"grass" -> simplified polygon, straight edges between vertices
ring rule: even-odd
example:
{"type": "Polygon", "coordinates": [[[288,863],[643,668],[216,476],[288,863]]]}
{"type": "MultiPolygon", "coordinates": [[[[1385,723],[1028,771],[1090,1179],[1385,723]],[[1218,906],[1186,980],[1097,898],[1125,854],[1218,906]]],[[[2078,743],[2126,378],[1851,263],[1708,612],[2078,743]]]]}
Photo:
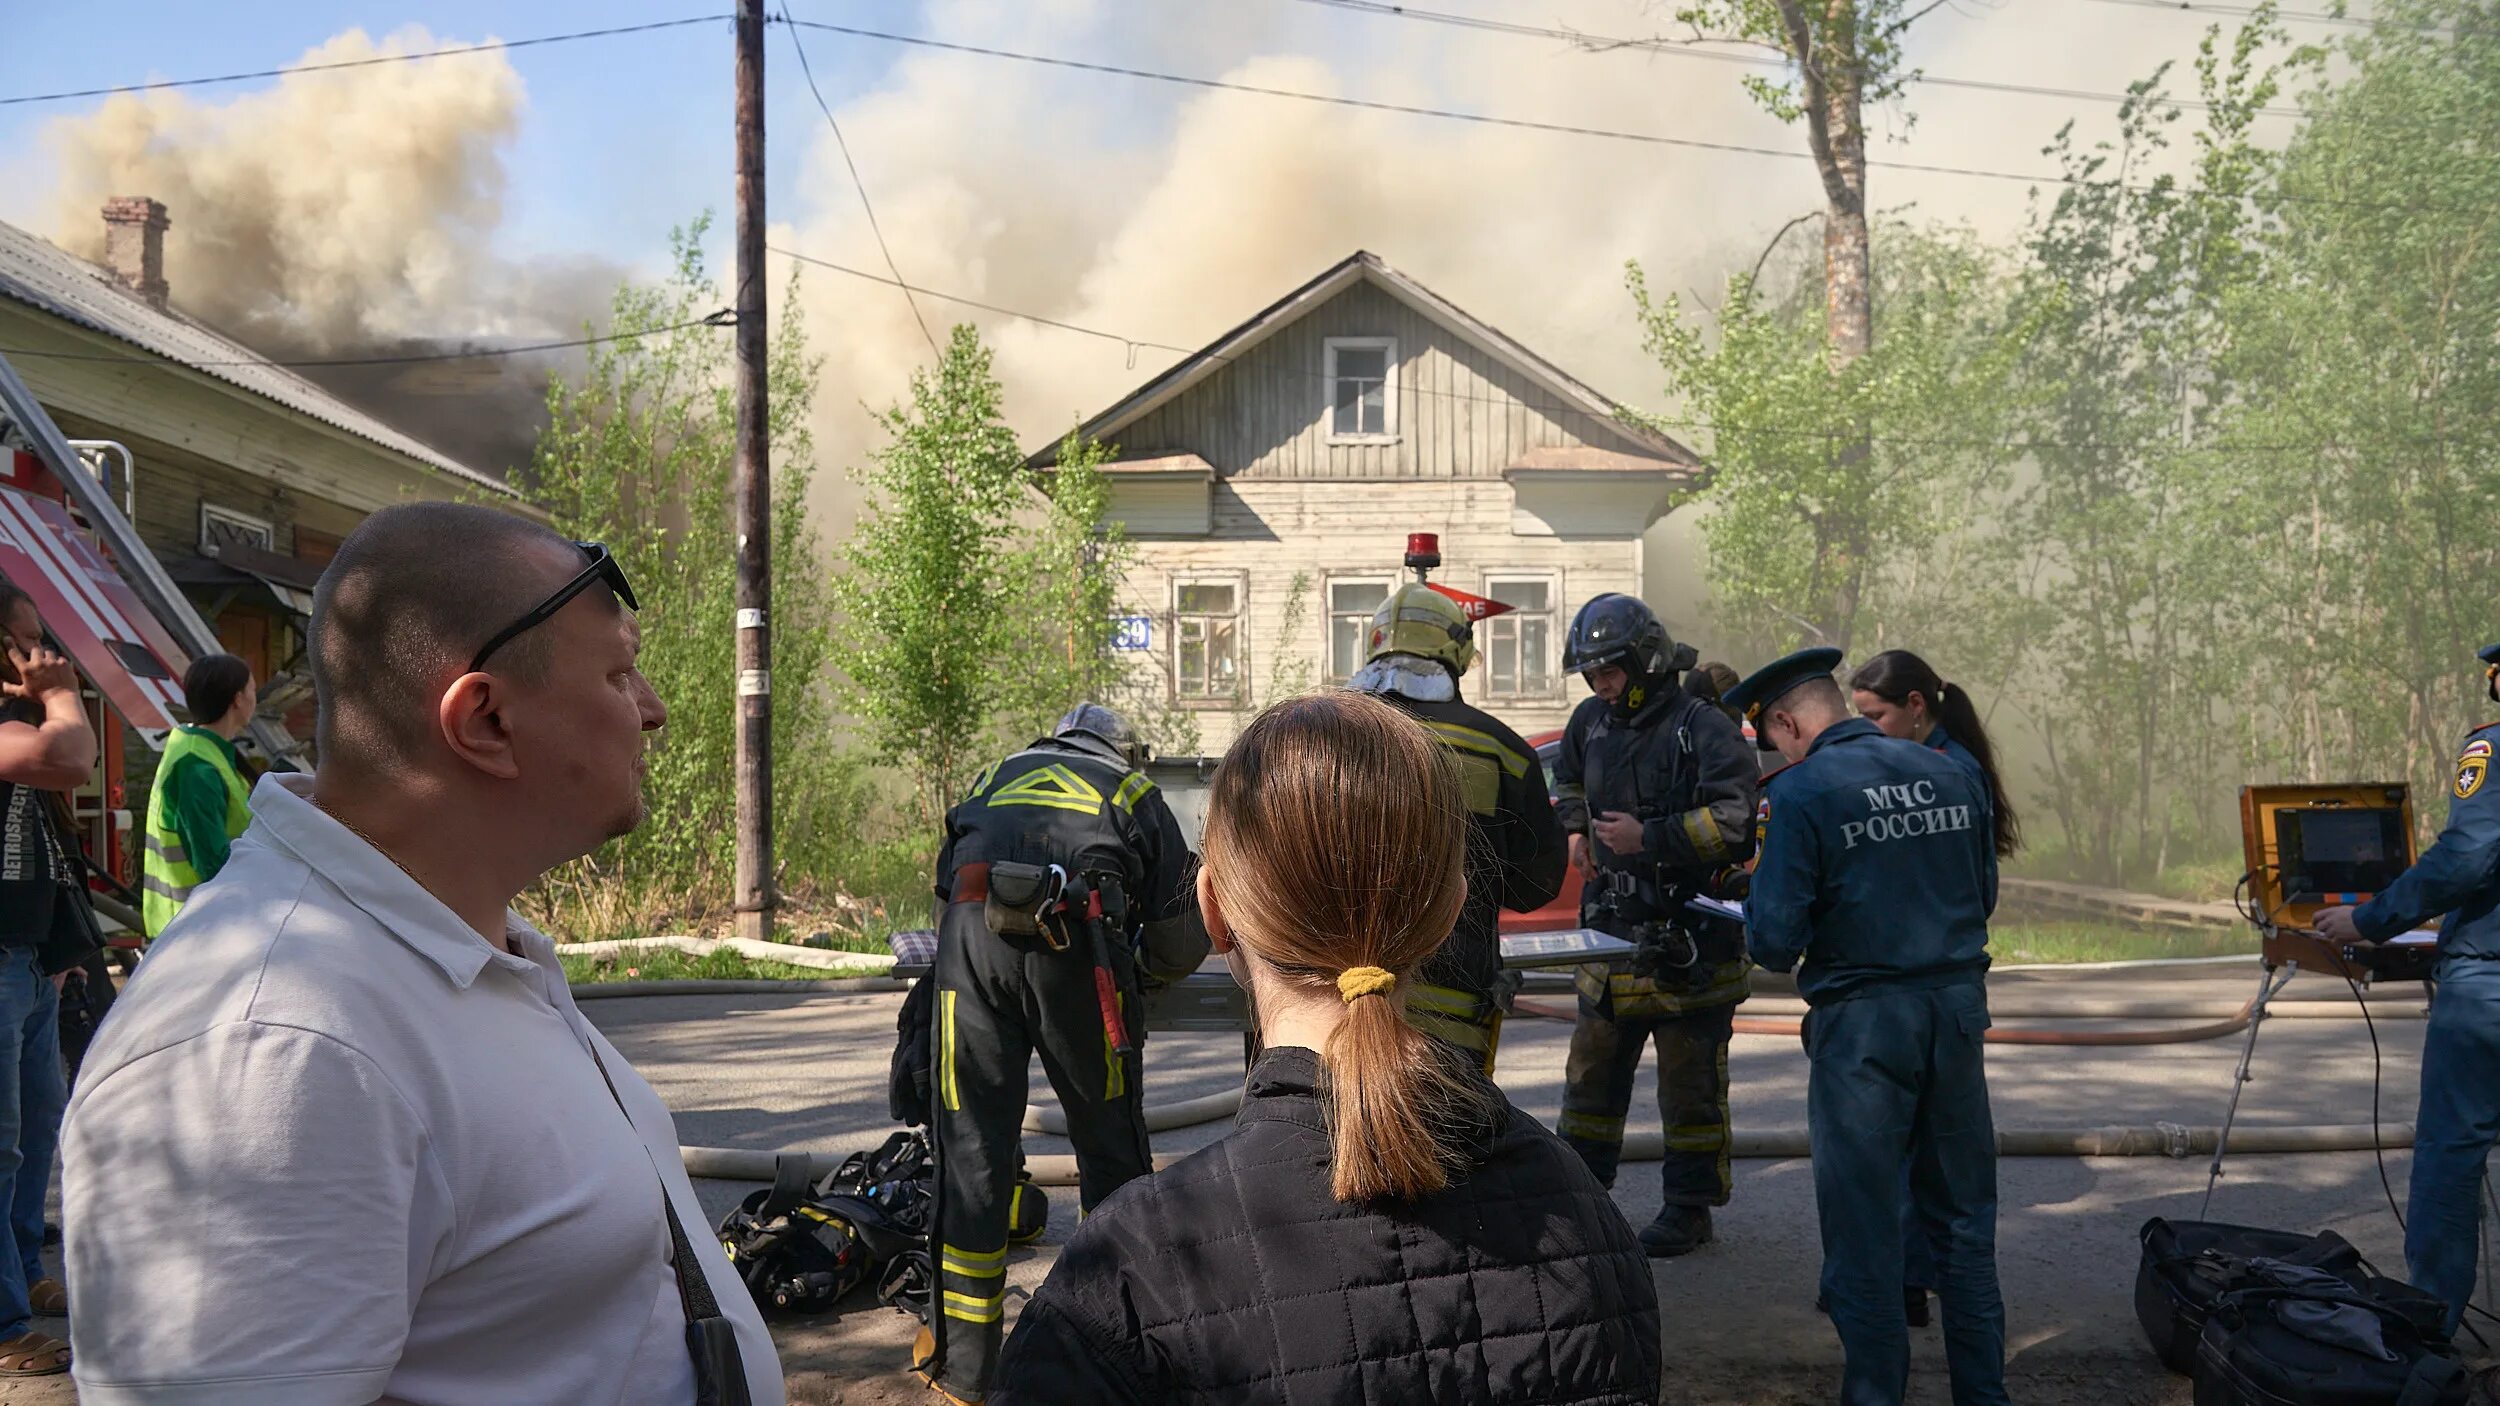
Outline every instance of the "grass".
{"type": "Polygon", "coordinates": [[[2091,922],[2003,922],[1990,925],[1990,953],[1998,963],[2077,963],[2143,959],[2245,955],[2255,950],[2255,935],[2246,929],[2219,928],[2199,929],[2162,928],[2091,922]]]}
{"type": "Polygon", "coordinates": [[[700,957],[667,949],[652,949],[626,953],[576,956],[559,954],[568,983],[670,980],[824,980],[849,974],[775,962],[752,960],[725,948],[700,957]]]}

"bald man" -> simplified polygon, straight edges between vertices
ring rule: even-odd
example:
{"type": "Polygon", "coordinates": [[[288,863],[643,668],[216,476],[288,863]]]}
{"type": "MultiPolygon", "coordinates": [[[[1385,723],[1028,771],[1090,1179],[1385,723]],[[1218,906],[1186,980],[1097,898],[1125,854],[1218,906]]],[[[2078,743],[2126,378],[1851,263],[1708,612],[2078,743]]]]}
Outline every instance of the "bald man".
{"type": "Polygon", "coordinates": [[[724,1402],[782,1403],[784,1388],[767,1331],[712,1236],[680,1162],[669,1112],[573,1005],[551,943],[508,909],[534,879],[640,824],[644,739],[667,715],[640,671],[632,589],[605,550],[484,508],[428,503],[379,512],[343,543],[317,588],[311,627],[320,775],[264,778],[226,868],[167,927],[88,1056],[63,1141],[75,1369],[83,1403],[253,1403],[257,1406],[504,1402],[692,1403],[707,1372],[724,1402]]]}

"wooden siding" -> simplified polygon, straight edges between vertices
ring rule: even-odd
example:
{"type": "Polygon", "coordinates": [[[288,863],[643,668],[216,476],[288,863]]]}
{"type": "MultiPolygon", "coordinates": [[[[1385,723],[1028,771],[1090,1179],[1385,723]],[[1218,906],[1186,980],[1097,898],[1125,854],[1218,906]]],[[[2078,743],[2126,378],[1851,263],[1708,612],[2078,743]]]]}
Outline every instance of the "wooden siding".
{"type": "MultiPolygon", "coordinates": [[[[1637,593],[1642,583],[1638,537],[1599,541],[1515,534],[1511,487],[1500,480],[1428,483],[1310,483],[1238,478],[1215,485],[1212,500],[1213,531],[1207,539],[1139,541],[1122,591],[1129,610],[1155,619],[1153,651],[1126,657],[1170,707],[1186,711],[1197,721],[1200,750],[1218,754],[1271,693],[1280,660],[1303,668],[1311,685],[1327,682],[1328,615],[1325,586],[1330,576],[1405,579],[1401,559],[1407,531],[1438,531],[1446,564],[1434,580],[1480,594],[1488,578],[1515,574],[1547,575],[1553,582],[1555,650],[1573,611],[1590,596],[1609,591],[1637,593]],[[1250,695],[1236,704],[1178,702],[1171,692],[1173,582],[1195,574],[1236,576],[1246,585],[1242,669],[1250,695]],[[1286,629],[1297,576],[1304,582],[1300,621],[1286,629]]],[[[1467,677],[1467,696],[1526,735],[1560,726],[1586,690],[1558,674],[1553,691],[1539,697],[1487,699],[1482,664],[1467,677]]]]}
{"type": "Polygon", "coordinates": [[[1226,478],[1346,480],[1495,479],[1530,450],[1587,447],[1651,456],[1653,451],[1617,431],[1611,422],[1557,396],[1368,280],[1358,281],[1163,406],[1109,436],[1127,458],[1166,452],[1196,452],[1226,478]],[[1391,337],[1397,342],[1397,435],[1394,443],[1331,444],[1324,344],[1333,337],[1391,337]]]}

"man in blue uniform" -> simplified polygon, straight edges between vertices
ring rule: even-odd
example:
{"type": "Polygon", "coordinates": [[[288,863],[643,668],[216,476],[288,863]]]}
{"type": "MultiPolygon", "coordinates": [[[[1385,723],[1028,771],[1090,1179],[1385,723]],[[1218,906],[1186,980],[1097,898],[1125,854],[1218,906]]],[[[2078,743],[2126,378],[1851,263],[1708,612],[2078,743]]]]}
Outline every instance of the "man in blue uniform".
{"type": "Polygon", "coordinates": [[[1902,1166],[1909,1166],[1912,1207],[1935,1250],[1955,1406],[2005,1404],[2003,1311],[1995,1263],[1995,1143],[1983,1065],[1987,923],[1998,887],[1987,794],[1956,761],[1853,717],[1832,674],[1842,654],[1828,647],[1790,654],[1745,679],[1727,698],[1790,763],[1769,783],[1769,819],[1748,898],[1747,944],[1756,963],[1776,971],[1796,970],[1808,1013],[1810,1144],[1832,1317],[1847,1354],[1840,1400],[1852,1406],[1903,1401],[1910,1348],[1902,1296],[1902,1166]]]}
{"type": "MultiPolygon", "coordinates": [[[[2499,722],[2469,733],[2454,771],[2447,824],[2431,848],[2386,890],[2357,908],[2336,907],[2319,912],[2315,926],[2332,943],[2381,942],[2440,915],[2436,992],[2424,1039],[2405,1245],[2410,1280],[2445,1301],[2453,1332],[2474,1289],[2486,1159],[2500,1135],[2500,787],[2486,780],[2500,734],[2499,722]]],[[[2482,649],[2491,696],[2500,702],[2500,643],[2482,649]]]]}

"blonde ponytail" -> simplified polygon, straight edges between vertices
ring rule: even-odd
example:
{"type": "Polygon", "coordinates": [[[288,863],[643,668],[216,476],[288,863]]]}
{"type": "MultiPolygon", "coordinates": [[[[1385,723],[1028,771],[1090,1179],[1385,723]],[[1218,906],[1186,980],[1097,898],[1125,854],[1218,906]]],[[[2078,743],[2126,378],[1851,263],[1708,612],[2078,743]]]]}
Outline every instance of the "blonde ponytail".
{"type": "Polygon", "coordinates": [[[1464,1162],[1452,1132],[1473,1122],[1491,1097],[1456,1055],[1417,1031],[1403,1016],[1411,975],[1447,938],[1464,900],[1465,805],[1448,753],[1417,722],[1366,694],[1332,691],[1281,702],[1259,715],[1232,746],[1213,780],[1204,844],[1209,881],[1236,939],[1287,982],[1336,995],[1346,1010],[1321,1053],[1330,1118],[1333,1194],[1348,1204],[1420,1197],[1443,1189],[1464,1162]]]}

